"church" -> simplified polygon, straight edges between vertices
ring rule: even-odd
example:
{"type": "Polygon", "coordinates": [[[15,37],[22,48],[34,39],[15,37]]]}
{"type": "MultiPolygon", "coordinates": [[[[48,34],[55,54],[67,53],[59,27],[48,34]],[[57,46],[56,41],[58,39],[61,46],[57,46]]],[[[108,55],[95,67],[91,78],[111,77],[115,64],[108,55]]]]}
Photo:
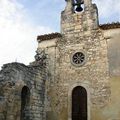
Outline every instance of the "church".
{"type": "Polygon", "coordinates": [[[0,120],[120,120],[120,39],[120,23],[103,24],[101,25],[99,24],[98,11],[96,4],[92,4],[92,0],[65,0],[66,4],[65,10],[61,11],[61,28],[60,33],[55,33],[40,35],[37,38],[38,46],[36,51],[35,60],[27,66],[23,64],[15,62],[16,63],[10,63],[3,65],[2,69],[0,72],[0,120]]]}

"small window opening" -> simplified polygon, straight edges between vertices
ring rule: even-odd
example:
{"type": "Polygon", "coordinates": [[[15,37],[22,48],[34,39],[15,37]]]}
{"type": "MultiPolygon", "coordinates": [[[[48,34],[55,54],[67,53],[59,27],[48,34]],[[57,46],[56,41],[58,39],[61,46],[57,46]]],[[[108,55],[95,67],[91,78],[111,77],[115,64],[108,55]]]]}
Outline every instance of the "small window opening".
{"type": "Polygon", "coordinates": [[[74,11],[77,13],[77,12],[81,12],[84,11],[84,0],[73,0],[74,11]]]}
{"type": "Polygon", "coordinates": [[[30,91],[28,87],[26,86],[25,85],[22,89],[21,96],[21,120],[29,120],[30,119],[29,116],[30,114],[29,113],[30,99],[30,91]]]}

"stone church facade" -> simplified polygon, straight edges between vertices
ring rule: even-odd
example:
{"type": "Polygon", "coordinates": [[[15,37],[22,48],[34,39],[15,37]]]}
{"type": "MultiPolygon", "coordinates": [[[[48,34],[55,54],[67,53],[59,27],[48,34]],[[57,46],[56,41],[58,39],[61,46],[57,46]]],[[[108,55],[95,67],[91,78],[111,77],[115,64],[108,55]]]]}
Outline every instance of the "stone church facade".
{"type": "Polygon", "coordinates": [[[98,12],[97,7],[94,3],[93,5],[91,0],[66,0],[66,5],[65,9],[61,14],[61,33],[54,33],[43,35],[37,37],[38,45],[35,57],[35,61],[26,66],[20,63],[13,63],[5,64],[0,72],[0,120],[120,120],[120,64],[120,23],[116,23],[99,25],[98,12]],[[81,4],[83,8],[80,13],[76,11],[76,5],[79,9],[81,4]]]}

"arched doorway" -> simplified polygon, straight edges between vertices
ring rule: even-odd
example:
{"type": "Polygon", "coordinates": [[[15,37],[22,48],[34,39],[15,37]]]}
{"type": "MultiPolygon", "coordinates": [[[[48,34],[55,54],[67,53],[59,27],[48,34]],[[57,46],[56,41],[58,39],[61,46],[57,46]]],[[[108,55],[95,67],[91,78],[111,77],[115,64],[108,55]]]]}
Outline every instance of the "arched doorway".
{"type": "Polygon", "coordinates": [[[30,119],[29,116],[30,114],[29,113],[30,99],[30,91],[28,87],[26,86],[25,85],[22,89],[21,94],[21,118],[20,116],[21,119],[19,120],[29,120],[30,119]]]}
{"type": "Polygon", "coordinates": [[[87,120],[87,92],[85,88],[80,86],[78,86],[74,88],[72,92],[72,120],[87,120]]]}

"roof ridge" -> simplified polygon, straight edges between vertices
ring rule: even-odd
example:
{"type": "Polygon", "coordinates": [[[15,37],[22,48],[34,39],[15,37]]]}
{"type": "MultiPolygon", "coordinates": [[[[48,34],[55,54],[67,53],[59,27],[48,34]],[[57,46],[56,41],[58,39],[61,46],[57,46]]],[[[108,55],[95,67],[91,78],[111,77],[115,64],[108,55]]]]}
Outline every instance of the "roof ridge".
{"type": "Polygon", "coordinates": [[[120,22],[114,22],[110,23],[100,24],[99,27],[104,30],[112,29],[116,28],[120,28],[120,22]]]}
{"type": "Polygon", "coordinates": [[[46,34],[38,36],[37,35],[37,40],[40,42],[44,40],[48,40],[56,38],[62,37],[61,33],[56,32],[54,33],[46,34]]]}

